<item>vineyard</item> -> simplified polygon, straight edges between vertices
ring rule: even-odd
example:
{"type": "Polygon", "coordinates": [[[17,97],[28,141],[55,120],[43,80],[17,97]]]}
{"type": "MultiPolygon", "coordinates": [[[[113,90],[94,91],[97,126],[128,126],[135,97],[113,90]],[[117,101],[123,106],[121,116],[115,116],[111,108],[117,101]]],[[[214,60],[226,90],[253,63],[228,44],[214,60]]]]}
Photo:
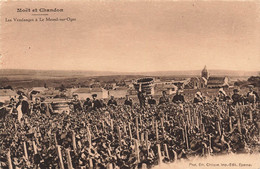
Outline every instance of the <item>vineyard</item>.
{"type": "Polygon", "coordinates": [[[239,105],[233,106],[225,102],[212,102],[197,104],[187,102],[183,104],[166,104],[154,106],[147,106],[141,109],[136,103],[132,107],[123,105],[101,108],[96,111],[84,112],[74,112],[58,114],[54,114],[49,117],[36,111],[31,113],[30,116],[24,115],[20,123],[10,114],[0,121],[1,133],[0,166],[4,168],[77,168],[150,168],[165,163],[173,163],[183,159],[187,159],[199,156],[213,156],[222,154],[237,153],[259,153],[259,105],[255,104],[239,105]]]}

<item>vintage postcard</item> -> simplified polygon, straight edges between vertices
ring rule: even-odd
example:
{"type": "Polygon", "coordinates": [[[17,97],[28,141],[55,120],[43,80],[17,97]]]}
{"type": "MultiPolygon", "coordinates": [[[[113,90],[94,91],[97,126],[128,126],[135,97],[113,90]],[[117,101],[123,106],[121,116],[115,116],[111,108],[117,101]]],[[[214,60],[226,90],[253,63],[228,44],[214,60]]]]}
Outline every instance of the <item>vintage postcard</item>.
{"type": "Polygon", "coordinates": [[[22,168],[45,169],[87,169],[91,168],[124,169],[155,169],[159,168],[190,169],[260,169],[260,163],[260,50],[260,1],[221,1],[131,0],[115,0],[63,1],[56,0],[52,1],[0,1],[0,168],[18,169],[22,168]]]}

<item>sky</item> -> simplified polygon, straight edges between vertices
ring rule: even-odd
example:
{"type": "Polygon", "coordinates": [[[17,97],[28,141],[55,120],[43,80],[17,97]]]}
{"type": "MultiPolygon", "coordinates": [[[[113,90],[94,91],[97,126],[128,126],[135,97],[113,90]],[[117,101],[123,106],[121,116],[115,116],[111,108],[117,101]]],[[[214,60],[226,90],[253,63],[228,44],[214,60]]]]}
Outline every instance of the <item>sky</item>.
{"type": "Polygon", "coordinates": [[[126,2],[120,1],[95,1],[81,2],[36,2],[10,2],[1,4],[1,43],[1,69],[30,69],[53,70],[86,70],[132,72],[166,71],[183,70],[198,70],[207,65],[208,69],[243,70],[252,71],[260,71],[260,3],[255,1],[245,2],[182,2],[170,1],[166,2],[158,1],[130,1],[126,2]],[[75,22],[6,22],[4,18],[39,18],[37,17],[66,18],[76,18],[75,22]],[[47,16],[33,16],[29,13],[17,13],[16,8],[61,8],[65,11],[61,13],[51,13],[47,16]]]}

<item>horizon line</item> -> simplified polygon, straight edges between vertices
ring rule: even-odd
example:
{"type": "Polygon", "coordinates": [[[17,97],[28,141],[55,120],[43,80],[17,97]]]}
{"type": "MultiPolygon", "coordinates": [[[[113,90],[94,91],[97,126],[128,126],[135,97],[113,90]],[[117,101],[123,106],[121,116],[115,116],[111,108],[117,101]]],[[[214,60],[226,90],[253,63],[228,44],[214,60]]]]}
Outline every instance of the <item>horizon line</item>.
{"type": "MultiPolygon", "coordinates": [[[[86,70],[78,69],[80,70],[72,69],[66,69],[68,70],[62,69],[36,69],[18,68],[0,68],[0,70],[24,70],[41,71],[82,71],[82,72],[86,71],[93,72],[103,72],[120,73],[146,73],[163,72],[170,72],[190,71],[201,71],[204,69],[193,69],[187,70],[189,69],[181,70],[167,70],[149,71],[122,71],[104,70],[86,70]]],[[[207,68],[208,71],[212,70],[215,71],[236,71],[253,72],[260,72],[260,70],[247,70],[229,69],[209,69],[207,68]]]]}

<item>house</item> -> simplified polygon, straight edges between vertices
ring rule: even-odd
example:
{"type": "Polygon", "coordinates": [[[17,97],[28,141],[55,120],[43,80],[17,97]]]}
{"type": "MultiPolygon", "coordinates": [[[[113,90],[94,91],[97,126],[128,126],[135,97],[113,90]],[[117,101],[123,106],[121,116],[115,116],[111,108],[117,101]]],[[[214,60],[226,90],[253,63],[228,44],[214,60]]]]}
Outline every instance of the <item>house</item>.
{"type": "Polygon", "coordinates": [[[18,96],[18,94],[14,91],[10,89],[0,89],[0,102],[7,102],[12,98],[17,98],[18,96]]]}
{"type": "Polygon", "coordinates": [[[49,100],[52,99],[56,98],[56,97],[61,95],[62,92],[59,91],[54,89],[49,89],[42,91],[38,92],[35,94],[31,95],[31,100],[33,100],[34,102],[35,98],[42,98],[42,97],[49,100]]]}
{"type": "Polygon", "coordinates": [[[77,94],[80,100],[85,100],[87,98],[92,98],[92,94],[97,94],[97,98],[100,99],[108,98],[108,91],[102,88],[78,88],[73,90],[72,89],[72,94],[77,94]]]}
{"type": "Polygon", "coordinates": [[[127,91],[127,94],[131,96],[137,96],[138,92],[137,91],[134,87],[129,87],[127,91]]]}
{"type": "Polygon", "coordinates": [[[189,83],[190,79],[184,79],[186,80],[173,81],[172,84],[173,84],[179,88],[180,89],[184,89],[185,85],[187,85],[189,83]]]}
{"type": "Polygon", "coordinates": [[[229,87],[229,78],[227,77],[209,77],[208,81],[207,82],[207,87],[210,88],[218,88],[225,87],[229,87]]]}
{"type": "Polygon", "coordinates": [[[191,79],[190,77],[188,84],[185,85],[185,89],[196,89],[205,88],[207,84],[207,82],[206,78],[202,77],[192,77],[191,79]]]}
{"type": "Polygon", "coordinates": [[[114,96],[116,98],[121,98],[125,97],[128,93],[128,88],[126,87],[118,87],[112,90],[109,90],[109,96],[114,96]]]}
{"type": "Polygon", "coordinates": [[[172,84],[156,84],[154,90],[155,91],[154,95],[162,95],[162,92],[165,91],[167,91],[165,92],[169,95],[176,93],[176,92],[178,88],[176,85],[172,84]]]}
{"type": "Polygon", "coordinates": [[[29,93],[30,99],[32,100],[34,96],[35,95],[39,93],[44,92],[46,90],[48,90],[48,88],[42,87],[34,87],[30,89],[28,93],[29,93]]]}

